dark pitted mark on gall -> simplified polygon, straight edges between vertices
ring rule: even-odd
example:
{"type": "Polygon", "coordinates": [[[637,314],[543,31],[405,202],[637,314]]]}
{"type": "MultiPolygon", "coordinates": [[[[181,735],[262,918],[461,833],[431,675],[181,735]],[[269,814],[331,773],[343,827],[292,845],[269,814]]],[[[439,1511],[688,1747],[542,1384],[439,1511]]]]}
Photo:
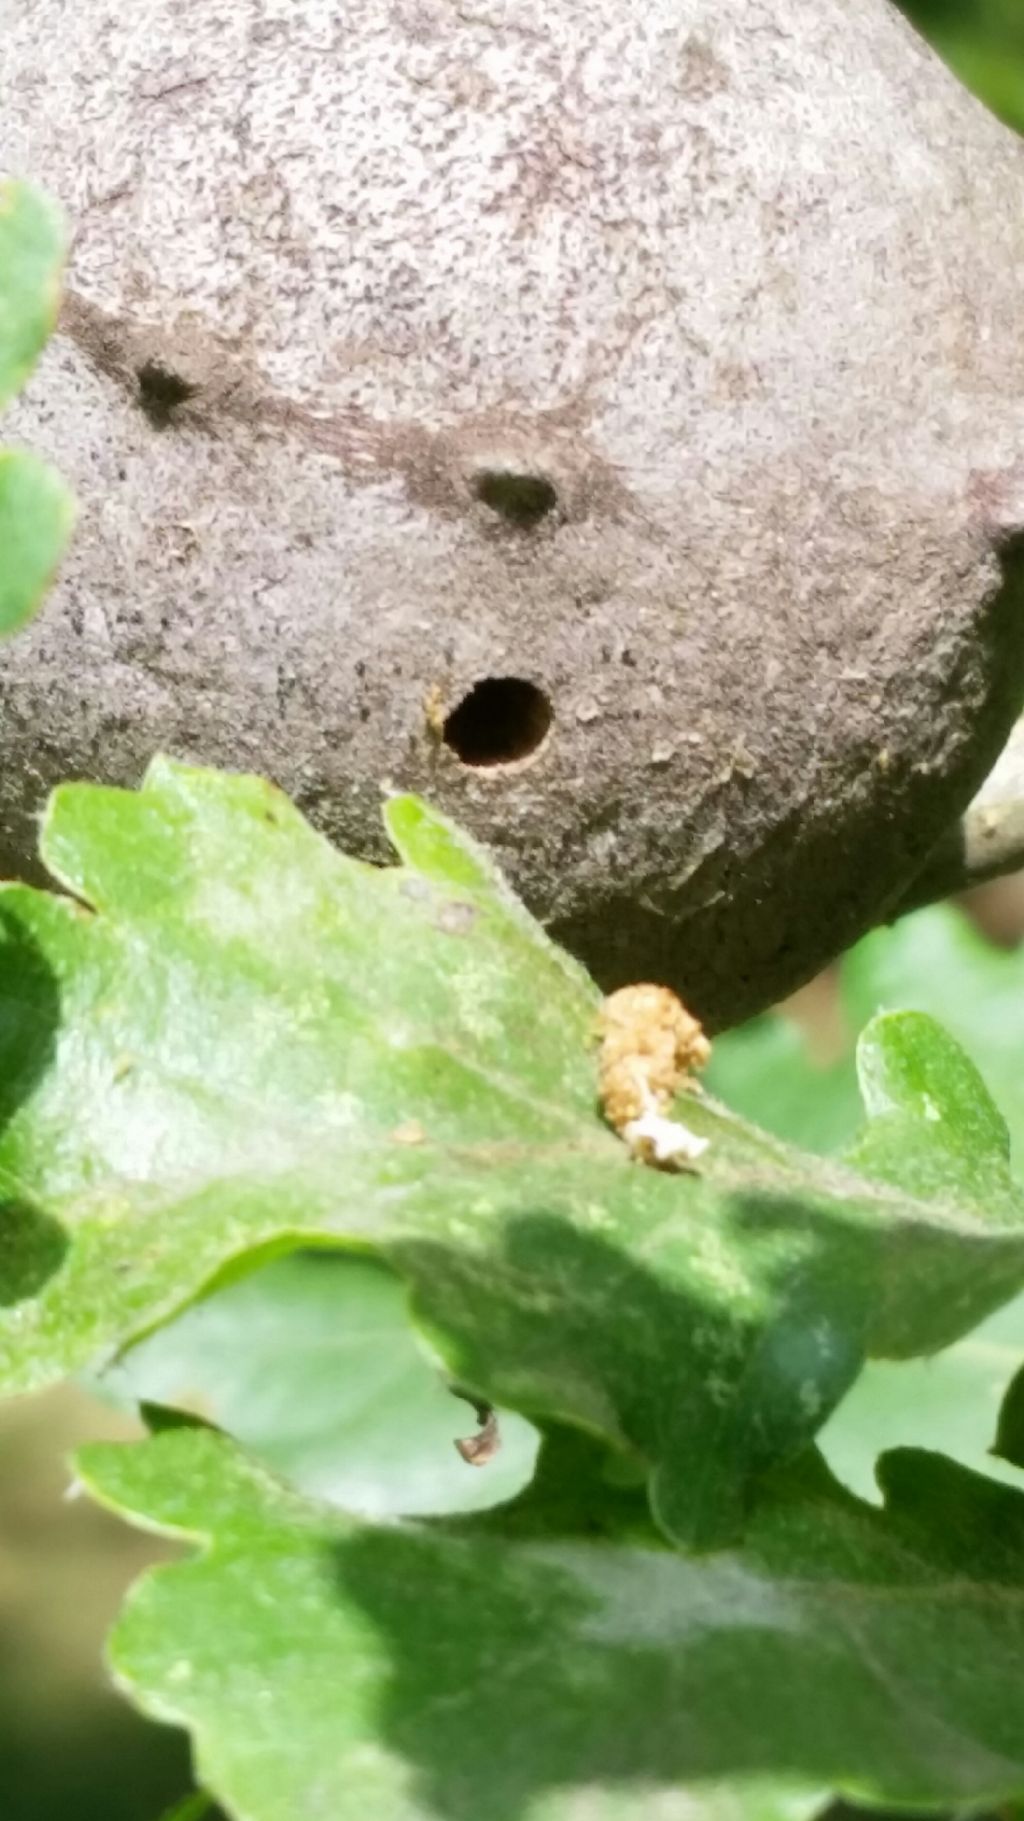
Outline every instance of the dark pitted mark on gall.
{"type": "Polygon", "coordinates": [[[172,424],[179,408],[195,397],[198,389],[175,372],[155,361],[147,361],[137,370],[138,402],[144,414],[155,429],[164,430],[172,424]]]}
{"type": "Polygon", "coordinates": [[[443,730],[443,741],[465,765],[480,768],[507,766],[532,756],[541,746],[554,719],[551,701],[538,686],[523,678],[499,677],[484,679],[476,684],[445,719],[443,730]]]}
{"type": "Polygon", "coordinates": [[[545,475],[513,469],[490,467],[480,470],[473,478],[473,491],[479,500],[507,523],[519,529],[531,529],[554,511],[558,504],[558,494],[552,482],[545,475]]]}

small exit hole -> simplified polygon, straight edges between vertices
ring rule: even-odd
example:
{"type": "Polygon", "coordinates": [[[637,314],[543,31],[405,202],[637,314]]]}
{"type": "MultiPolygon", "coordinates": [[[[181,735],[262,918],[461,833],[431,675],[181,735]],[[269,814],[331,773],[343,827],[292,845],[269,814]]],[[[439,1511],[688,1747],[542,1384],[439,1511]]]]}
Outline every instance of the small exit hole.
{"type": "Polygon", "coordinates": [[[518,677],[485,678],[477,683],[446,718],[443,731],[444,741],[464,764],[475,767],[494,767],[521,761],[534,753],[544,741],[553,720],[552,705],[545,693],[531,682],[518,677]]]}
{"type": "Polygon", "coordinates": [[[520,528],[531,528],[553,511],[558,502],[558,495],[551,481],[542,475],[502,469],[486,469],[477,474],[474,481],[474,490],[477,498],[508,523],[520,528]]]}
{"type": "Polygon", "coordinates": [[[172,423],[176,410],[196,395],[197,388],[177,374],[155,362],[147,362],[137,372],[139,405],[154,428],[164,430],[172,423]]]}

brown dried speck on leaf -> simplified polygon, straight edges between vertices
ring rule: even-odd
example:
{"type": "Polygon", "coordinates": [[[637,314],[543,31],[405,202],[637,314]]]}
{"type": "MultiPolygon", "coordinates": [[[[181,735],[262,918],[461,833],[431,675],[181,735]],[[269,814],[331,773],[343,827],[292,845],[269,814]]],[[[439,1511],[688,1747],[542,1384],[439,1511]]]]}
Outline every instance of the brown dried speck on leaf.
{"type": "Polygon", "coordinates": [[[480,1428],[474,1437],[456,1439],[454,1445],[461,1458],[468,1464],[475,1467],[483,1467],[491,1461],[500,1449],[501,1439],[497,1415],[492,1406],[453,1388],[453,1394],[472,1405],[480,1428]]]}
{"type": "Polygon", "coordinates": [[[391,1134],[392,1142],[400,1145],[411,1146],[422,1144],[426,1138],[425,1129],[416,1121],[409,1121],[393,1130],[391,1134]]]}
{"type": "Polygon", "coordinates": [[[599,1095],[606,1119],[639,1159],[667,1167],[690,1167],[706,1147],[706,1142],[666,1116],[674,1096],[683,1089],[698,1089],[693,1071],[702,1068],[710,1058],[711,1046],[700,1025],[670,989],[649,983],[622,988],[605,999],[599,1015],[599,1095]]]}

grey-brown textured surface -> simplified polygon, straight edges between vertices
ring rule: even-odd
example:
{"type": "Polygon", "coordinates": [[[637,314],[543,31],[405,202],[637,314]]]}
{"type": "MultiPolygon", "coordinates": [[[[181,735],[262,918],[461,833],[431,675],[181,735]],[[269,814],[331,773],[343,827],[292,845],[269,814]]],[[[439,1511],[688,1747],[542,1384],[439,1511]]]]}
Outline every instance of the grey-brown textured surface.
{"type": "Polygon", "coordinates": [[[956,84],[885,0],[264,0],[0,0],[0,165],[46,183],[67,205],[76,228],[65,327],[14,420],[15,433],[57,459],[80,493],[84,518],[62,581],[33,632],[5,651],[0,670],[0,835],[23,861],[45,789],[65,774],[136,782],[152,750],[272,774],[337,842],[376,854],[382,782],[422,789],[490,842],[531,905],[611,983],[645,976],[670,981],[713,1026],[748,1013],[798,983],[893,900],[993,760],[1024,689],[1024,631],[1014,538],[1024,516],[1024,353],[1017,280],[1024,258],[1024,149],[956,84]],[[530,679],[554,707],[552,728],[529,761],[484,769],[465,764],[438,736],[444,717],[481,678],[530,679]],[[509,470],[543,483],[525,523],[507,519],[479,477],[509,470]]]}

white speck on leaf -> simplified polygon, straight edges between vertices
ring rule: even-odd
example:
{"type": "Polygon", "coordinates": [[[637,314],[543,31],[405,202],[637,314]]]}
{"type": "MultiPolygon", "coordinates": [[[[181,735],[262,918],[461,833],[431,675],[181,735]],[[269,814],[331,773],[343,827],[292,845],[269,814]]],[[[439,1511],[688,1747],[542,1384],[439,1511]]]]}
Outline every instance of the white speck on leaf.
{"type": "Polygon", "coordinates": [[[652,1109],[624,1126],[622,1136],[633,1152],[641,1156],[651,1156],[656,1163],[665,1166],[683,1167],[696,1161],[708,1147],[709,1141],[699,1137],[679,1122],[671,1120],[652,1109]]]}

